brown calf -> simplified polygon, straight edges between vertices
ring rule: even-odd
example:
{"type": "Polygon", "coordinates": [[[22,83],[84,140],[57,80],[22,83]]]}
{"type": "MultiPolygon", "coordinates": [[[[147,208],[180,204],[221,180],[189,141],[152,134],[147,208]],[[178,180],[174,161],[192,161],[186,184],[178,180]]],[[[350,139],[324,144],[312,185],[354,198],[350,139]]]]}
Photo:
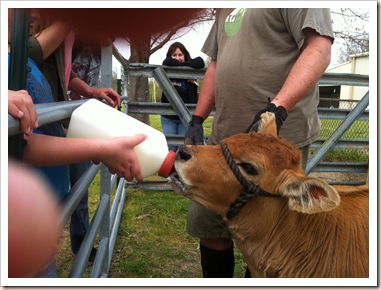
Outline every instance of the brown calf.
{"type": "Polygon", "coordinates": [[[276,136],[276,132],[273,113],[265,113],[262,117],[262,125],[258,133],[240,134],[225,139],[221,145],[209,146],[183,146],[178,152],[175,164],[176,172],[170,177],[175,191],[182,194],[224,217],[237,245],[254,277],[368,277],[369,255],[368,234],[369,228],[368,201],[369,191],[368,186],[331,186],[321,179],[305,176],[299,164],[300,160],[299,150],[292,144],[281,138],[276,136]]]}

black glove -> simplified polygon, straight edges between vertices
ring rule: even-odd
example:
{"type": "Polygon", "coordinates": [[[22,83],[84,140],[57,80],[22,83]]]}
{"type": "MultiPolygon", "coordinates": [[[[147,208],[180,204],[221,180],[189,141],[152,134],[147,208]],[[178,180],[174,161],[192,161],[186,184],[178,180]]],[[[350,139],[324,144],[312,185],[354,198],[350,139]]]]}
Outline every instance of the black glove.
{"type": "Polygon", "coordinates": [[[193,115],[188,127],[187,131],[185,135],[185,142],[184,140],[185,145],[203,145],[204,143],[203,132],[203,128],[202,123],[203,125],[204,120],[203,118],[199,116],[193,115]]]}
{"type": "Polygon", "coordinates": [[[252,131],[257,131],[258,129],[258,123],[261,119],[261,115],[266,112],[272,112],[275,114],[276,120],[277,130],[277,134],[279,134],[280,128],[282,126],[288,115],[287,111],[286,110],[283,106],[277,106],[269,101],[271,100],[269,98],[266,108],[259,111],[256,115],[253,121],[249,127],[247,128],[246,133],[248,133],[252,131]]]}

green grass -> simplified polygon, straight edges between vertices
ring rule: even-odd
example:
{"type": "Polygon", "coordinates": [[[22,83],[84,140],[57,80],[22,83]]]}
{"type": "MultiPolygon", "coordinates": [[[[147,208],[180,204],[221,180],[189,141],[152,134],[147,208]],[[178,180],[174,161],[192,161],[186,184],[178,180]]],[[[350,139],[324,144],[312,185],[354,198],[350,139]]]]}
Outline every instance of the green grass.
{"type": "Polygon", "coordinates": [[[186,214],[189,201],[176,195],[172,192],[154,192],[131,189],[128,192],[127,204],[124,209],[123,216],[123,220],[119,232],[119,237],[116,243],[114,259],[112,269],[110,269],[110,277],[135,277],[139,278],[150,277],[195,277],[198,273],[194,265],[197,264],[197,241],[185,233],[186,214]]]}
{"type": "MultiPolygon", "coordinates": [[[[358,150],[352,147],[341,149],[333,149],[324,157],[322,161],[329,162],[368,162],[369,157],[367,149],[358,150]]],[[[366,121],[359,120],[354,122],[350,128],[346,131],[342,137],[344,139],[369,139],[369,123],[370,122],[366,121]]],[[[320,132],[320,138],[328,138],[341,123],[341,120],[337,120],[323,119],[322,122],[322,126],[320,132]]],[[[315,152],[311,149],[311,153],[315,152]]]]}
{"type": "MultiPolygon", "coordinates": [[[[142,278],[146,277],[165,278],[175,277],[178,278],[188,278],[201,277],[201,269],[199,257],[199,244],[198,239],[192,237],[186,233],[186,219],[189,200],[175,194],[171,191],[156,192],[131,189],[129,191],[127,203],[124,209],[123,220],[119,233],[119,237],[116,243],[116,252],[114,256],[113,264],[110,270],[110,277],[131,277],[142,278]]],[[[238,263],[236,275],[243,275],[242,270],[244,267],[238,263]]],[[[237,260],[242,262],[237,252],[237,260]]]]}
{"type": "MultiPolygon", "coordinates": [[[[163,278],[174,277],[178,278],[195,277],[202,277],[200,263],[198,239],[187,234],[186,229],[187,212],[189,200],[170,191],[160,191],[128,189],[126,202],[123,213],[109,273],[109,278],[146,278],[150,277],[163,278]]],[[[70,241],[67,226],[63,233],[58,253],[56,257],[59,277],[68,277],[74,261],[70,248],[70,241]]],[[[89,188],[89,198],[90,217],[91,219],[99,202],[99,193],[100,183],[98,174],[89,188]]],[[[368,137],[368,130],[364,128],[362,121],[357,121],[346,134],[350,139],[360,135],[362,139],[368,137]]],[[[246,266],[240,253],[235,248],[235,256],[236,264],[234,277],[243,277],[246,266]]],[[[322,137],[327,137],[333,130],[331,124],[328,120],[323,120],[322,137]]],[[[151,125],[161,131],[160,115],[152,115],[150,119],[151,125]]],[[[208,118],[204,123],[204,132],[206,136],[210,135],[212,123],[212,118],[208,118]]],[[[342,149],[339,153],[334,153],[334,159],[348,161],[348,156],[342,149]]],[[[89,266],[83,276],[88,277],[90,272],[89,266]]]]}
{"type": "MultiPolygon", "coordinates": [[[[369,123],[368,121],[360,120],[356,120],[353,125],[344,133],[343,138],[350,139],[368,139],[369,137],[369,123]]],[[[321,119],[322,125],[320,133],[320,137],[325,138],[329,137],[330,134],[341,124],[342,120],[323,119],[322,121],[321,119]]]]}

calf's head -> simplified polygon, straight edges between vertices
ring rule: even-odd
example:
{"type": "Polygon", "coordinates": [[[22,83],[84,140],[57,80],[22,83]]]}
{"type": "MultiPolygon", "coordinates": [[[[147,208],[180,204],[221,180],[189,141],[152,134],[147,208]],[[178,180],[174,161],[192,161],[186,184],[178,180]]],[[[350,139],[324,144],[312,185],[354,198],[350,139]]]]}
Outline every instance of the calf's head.
{"type": "MultiPolygon", "coordinates": [[[[289,209],[305,213],[315,213],[323,211],[328,211],[338,206],[341,200],[335,189],[322,180],[306,176],[300,166],[300,152],[293,144],[276,135],[275,116],[271,113],[262,114],[262,120],[257,133],[240,134],[224,139],[223,142],[230,153],[231,159],[242,178],[249,184],[258,188],[260,193],[265,193],[273,196],[287,198],[289,209]]],[[[224,153],[221,145],[206,146],[198,145],[187,145],[180,148],[177,154],[175,164],[176,172],[171,175],[170,180],[175,192],[182,194],[199,203],[211,210],[225,217],[234,201],[246,190],[233,171],[224,153]]]]}

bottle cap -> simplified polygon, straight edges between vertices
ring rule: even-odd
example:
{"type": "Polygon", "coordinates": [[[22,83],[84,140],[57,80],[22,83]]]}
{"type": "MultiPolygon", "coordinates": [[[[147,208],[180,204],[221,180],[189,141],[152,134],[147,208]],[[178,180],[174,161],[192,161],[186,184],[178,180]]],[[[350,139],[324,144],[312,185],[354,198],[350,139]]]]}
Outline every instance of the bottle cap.
{"type": "Polygon", "coordinates": [[[167,177],[169,176],[174,165],[176,154],[174,151],[170,150],[163,163],[158,173],[160,175],[158,176],[167,177]]]}

